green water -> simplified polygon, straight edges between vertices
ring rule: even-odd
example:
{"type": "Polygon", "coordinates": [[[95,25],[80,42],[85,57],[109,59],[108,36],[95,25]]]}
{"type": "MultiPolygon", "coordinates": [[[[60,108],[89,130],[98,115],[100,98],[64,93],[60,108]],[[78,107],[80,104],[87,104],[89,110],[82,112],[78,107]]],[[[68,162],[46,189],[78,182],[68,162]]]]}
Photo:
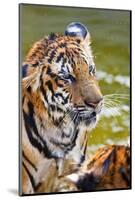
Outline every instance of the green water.
{"type": "MultiPolygon", "coordinates": [[[[95,61],[97,68],[97,76],[99,80],[101,89],[104,95],[109,94],[130,94],[130,12],[128,11],[105,10],[97,9],[93,9],[71,8],[38,6],[28,5],[21,5],[21,32],[21,56],[23,61],[29,49],[33,43],[41,38],[45,35],[55,32],[63,33],[66,26],[73,21],[77,21],[82,23],[86,25],[91,34],[92,47],[95,61]]],[[[107,114],[102,114],[102,115],[97,127],[89,134],[89,146],[91,150],[94,150],[100,146],[106,144],[127,144],[129,140],[130,132],[130,111],[129,104],[130,98],[125,100],[121,98],[120,108],[119,113],[114,111],[107,114]]]]}

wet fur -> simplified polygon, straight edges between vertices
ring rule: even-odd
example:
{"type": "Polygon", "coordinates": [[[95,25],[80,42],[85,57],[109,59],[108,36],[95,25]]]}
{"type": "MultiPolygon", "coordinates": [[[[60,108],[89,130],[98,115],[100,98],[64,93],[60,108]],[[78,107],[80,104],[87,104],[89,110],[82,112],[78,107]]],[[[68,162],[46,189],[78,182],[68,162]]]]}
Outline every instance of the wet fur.
{"type": "Polygon", "coordinates": [[[68,176],[69,179],[73,181],[78,190],[85,191],[103,190],[112,189],[126,189],[131,187],[131,183],[130,164],[130,149],[128,146],[120,145],[105,145],[107,146],[101,148],[97,151],[96,152],[91,159],[86,161],[83,165],[78,171],[77,173],[68,176]]]}

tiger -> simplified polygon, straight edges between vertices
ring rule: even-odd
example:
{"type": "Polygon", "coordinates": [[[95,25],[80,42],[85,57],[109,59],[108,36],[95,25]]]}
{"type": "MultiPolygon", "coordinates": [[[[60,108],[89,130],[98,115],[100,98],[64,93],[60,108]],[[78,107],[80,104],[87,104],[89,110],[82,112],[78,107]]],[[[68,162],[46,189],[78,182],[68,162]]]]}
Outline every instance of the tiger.
{"type": "Polygon", "coordinates": [[[36,42],[30,49],[22,65],[22,116],[21,114],[22,130],[21,140],[22,147],[21,166],[22,164],[20,179],[22,186],[20,194],[29,194],[41,192],[51,192],[55,181],[55,177],[62,175],[64,159],[70,159],[78,166],[83,163],[86,157],[87,143],[87,134],[95,127],[97,123],[104,104],[103,96],[96,78],[96,68],[91,47],[91,36],[86,26],[79,22],[73,22],[68,24],[64,34],[53,33],[36,42]]]}
{"type": "Polygon", "coordinates": [[[78,171],[67,176],[65,180],[67,185],[72,185],[72,187],[70,186],[73,190],[78,191],[85,191],[83,192],[90,191],[104,190],[121,189],[129,189],[131,188],[131,184],[130,157],[130,148],[129,146],[121,145],[105,145],[97,150],[92,157],[83,163],[83,164],[78,171]]]}

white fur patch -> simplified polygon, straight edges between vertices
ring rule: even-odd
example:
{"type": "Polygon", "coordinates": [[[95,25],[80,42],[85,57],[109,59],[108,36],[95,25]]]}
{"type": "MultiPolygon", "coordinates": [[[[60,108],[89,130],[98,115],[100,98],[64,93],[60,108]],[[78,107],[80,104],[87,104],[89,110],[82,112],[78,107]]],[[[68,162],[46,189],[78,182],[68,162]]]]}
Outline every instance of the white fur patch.
{"type": "Polygon", "coordinates": [[[65,177],[70,180],[74,183],[76,183],[79,179],[79,175],[74,173],[65,177]]]}
{"type": "Polygon", "coordinates": [[[80,32],[80,28],[79,28],[75,26],[71,26],[73,27],[69,27],[67,30],[68,32],[72,32],[77,33],[75,32],[80,32]]]}

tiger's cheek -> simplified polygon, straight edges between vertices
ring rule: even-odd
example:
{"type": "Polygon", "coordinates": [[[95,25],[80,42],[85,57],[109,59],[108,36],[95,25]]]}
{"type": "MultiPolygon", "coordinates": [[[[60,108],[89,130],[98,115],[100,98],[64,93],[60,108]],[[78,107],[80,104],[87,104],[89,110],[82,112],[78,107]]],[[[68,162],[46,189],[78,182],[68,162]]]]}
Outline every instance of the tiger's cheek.
{"type": "Polygon", "coordinates": [[[65,91],[64,89],[57,88],[59,89],[55,92],[54,97],[55,102],[57,106],[63,108],[64,111],[66,111],[66,109],[70,108],[72,104],[72,100],[71,102],[72,96],[69,91],[65,91]]]}
{"type": "Polygon", "coordinates": [[[72,92],[71,85],[68,83],[61,80],[56,81],[58,82],[54,82],[54,91],[53,95],[52,99],[53,97],[53,102],[58,106],[62,108],[62,106],[64,110],[70,106],[71,106],[72,92]]]}

